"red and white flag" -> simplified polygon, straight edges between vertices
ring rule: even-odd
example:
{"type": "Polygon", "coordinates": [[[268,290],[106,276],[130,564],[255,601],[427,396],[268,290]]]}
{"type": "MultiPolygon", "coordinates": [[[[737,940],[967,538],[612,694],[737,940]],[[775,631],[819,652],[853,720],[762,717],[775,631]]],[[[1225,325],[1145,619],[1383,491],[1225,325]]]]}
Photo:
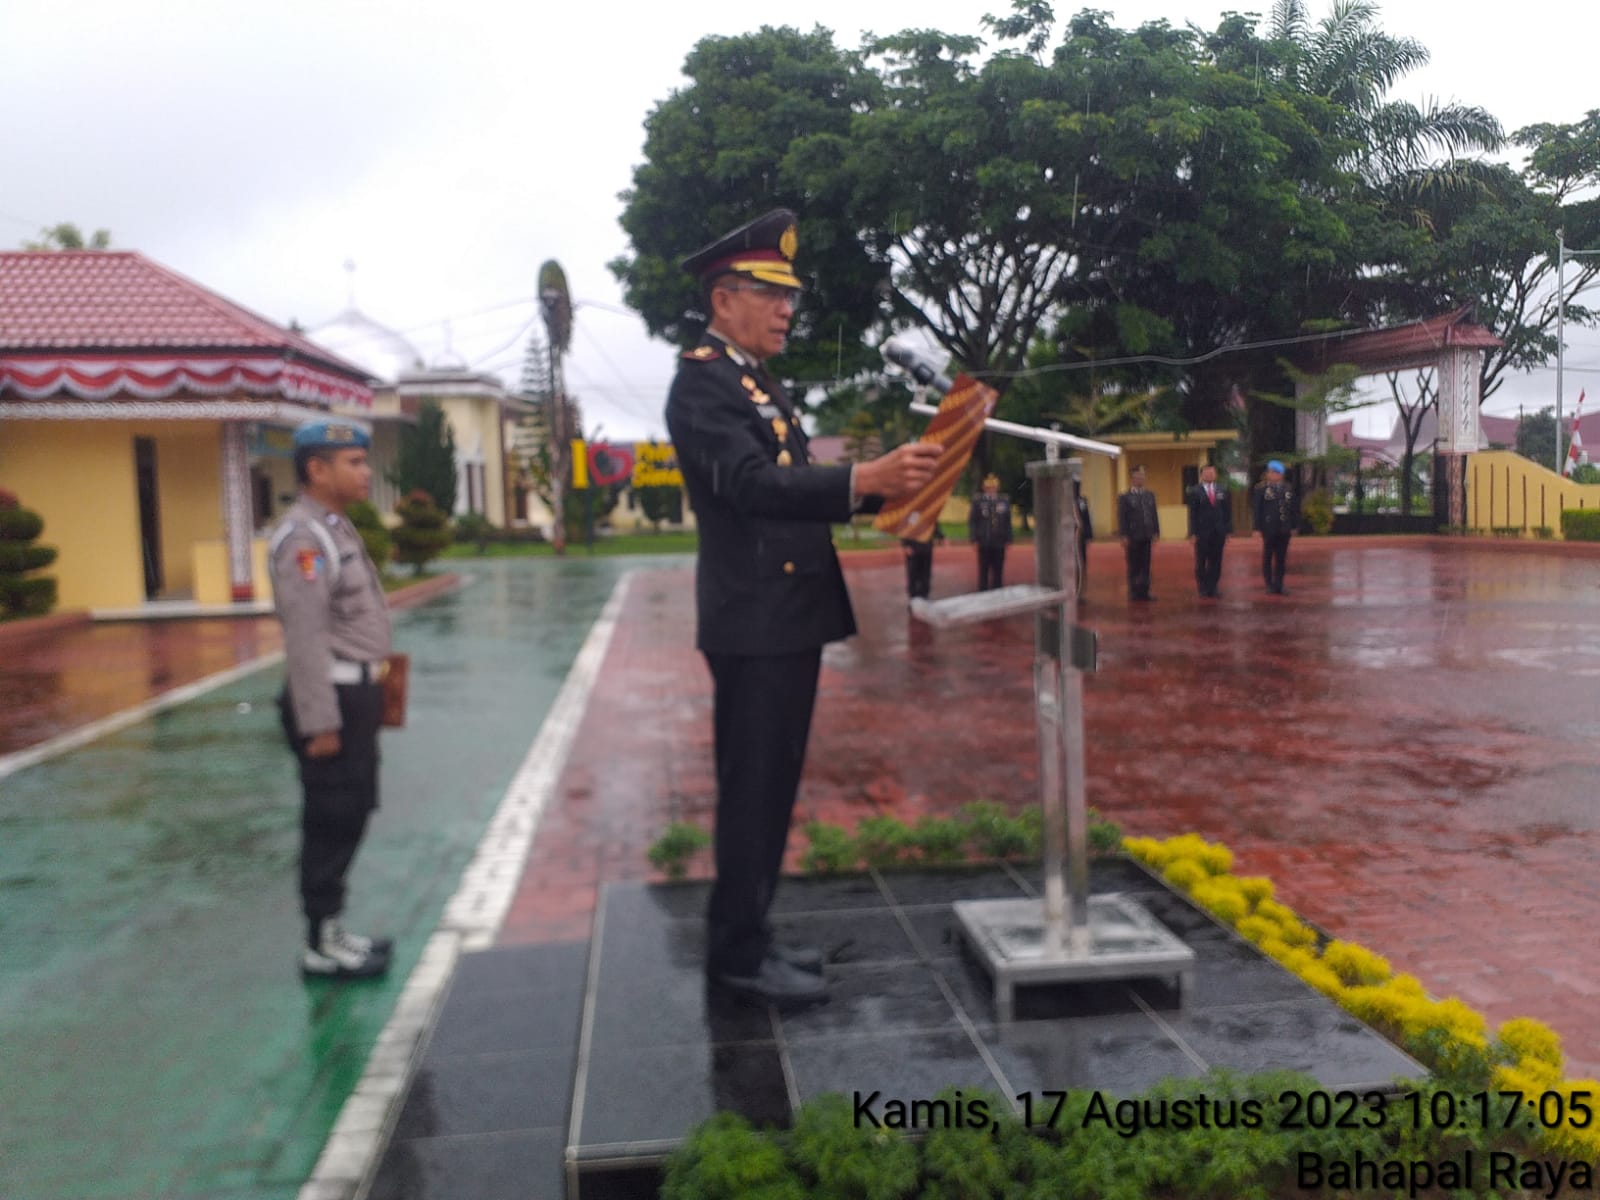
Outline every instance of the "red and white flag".
{"type": "Polygon", "coordinates": [[[1573,420],[1567,458],[1563,474],[1570,477],[1579,465],[1582,459],[1582,444],[1579,426],[1582,405],[1585,393],[1581,390],[1573,420]]]}

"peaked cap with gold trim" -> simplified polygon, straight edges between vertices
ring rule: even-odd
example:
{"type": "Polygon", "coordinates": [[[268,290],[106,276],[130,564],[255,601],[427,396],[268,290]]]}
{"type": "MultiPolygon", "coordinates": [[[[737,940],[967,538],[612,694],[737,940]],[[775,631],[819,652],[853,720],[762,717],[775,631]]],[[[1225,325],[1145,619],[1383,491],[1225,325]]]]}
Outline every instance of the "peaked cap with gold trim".
{"type": "Polygon", "coordinates": [[[759,281],[796,289],[804,287],[792,268],[798,247],[797,215],[789,209],[778,208],[754,219],[702,248],[682,261],[682,268],[704,284],[721,274],[733,273],[747,276],[759,281]]]}

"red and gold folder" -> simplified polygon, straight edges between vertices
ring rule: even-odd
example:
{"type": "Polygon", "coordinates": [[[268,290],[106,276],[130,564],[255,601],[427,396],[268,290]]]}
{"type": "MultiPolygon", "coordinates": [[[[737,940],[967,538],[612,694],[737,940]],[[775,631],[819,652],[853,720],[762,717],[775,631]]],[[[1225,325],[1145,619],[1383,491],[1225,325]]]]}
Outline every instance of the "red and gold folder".
{"type": "Polygon", "coordinates": [[[902,539],[926,541],[932,538],[940,514],[984,429],[984,422],[992,413],[998,397],[995,390],[963,374],[954,381],[920,440],[939,443],[943,448],[934,476],[917,494],[883,509],[874,520],[874,528],[902,539]]]}

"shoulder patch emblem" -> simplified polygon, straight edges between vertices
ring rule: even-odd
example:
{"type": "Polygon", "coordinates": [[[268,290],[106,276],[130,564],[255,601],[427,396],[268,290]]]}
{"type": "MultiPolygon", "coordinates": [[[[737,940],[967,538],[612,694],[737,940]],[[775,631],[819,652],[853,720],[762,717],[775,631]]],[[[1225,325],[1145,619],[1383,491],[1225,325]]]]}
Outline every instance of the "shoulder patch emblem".
{"type": "Polygon", "coordinates": [[[296,551],[296,561],[301,578],[307,582],[315,582],[322,572],[324,565],[324,559],[321,553],[313,549],[307,548],[296,551]]]}
{"type": "Polygon", "coordinates": [[[682,353],[681,358],[691,360],[703,362],[712,360],[720,356],[720,352],[716,348],[709,345],[700,345],[682,353]]]}

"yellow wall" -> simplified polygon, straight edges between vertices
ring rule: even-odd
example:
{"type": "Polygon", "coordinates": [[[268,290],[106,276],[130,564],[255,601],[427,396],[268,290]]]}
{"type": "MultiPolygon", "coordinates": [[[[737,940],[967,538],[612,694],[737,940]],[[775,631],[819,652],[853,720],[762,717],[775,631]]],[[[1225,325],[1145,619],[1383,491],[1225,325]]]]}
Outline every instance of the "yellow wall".
{"type": "Polygon", "coordinates": [[[1466,522],[1471,529],[1486,531],[1496,527],[1514,526],[1527,530],[1549,525],[1559,538],[1562,509],[1600,509],[1600,484],[1579,485],[1549,469],[1511,451],[1485,451],[1471,454],[1467,461],[1466,522]]]}
{"type": "Polygon", "coordinates": [[[49,572],[58,580],[59,609],[134,607],[145,602],[133,439],[147,436],[155,441],[165,595],[189,594],[194,584],[192,547],[195,542],[223,539],[219,422],[109,421],[28,421],[0,419],[0,483],[43,517],[46,526],[40,542],[57,547],[60,553],[49,572]]]}
{"type": "Polygon", "coordinates": [[[39,513],[45,522],[41,543],[57,547],[60,555],[48,572],[58,580],[58,609],[134,606],[144,601],[132,424],[121,422],[53,422],[0,419],[0,485],[16,493],[23,505],[39,513]]]}

